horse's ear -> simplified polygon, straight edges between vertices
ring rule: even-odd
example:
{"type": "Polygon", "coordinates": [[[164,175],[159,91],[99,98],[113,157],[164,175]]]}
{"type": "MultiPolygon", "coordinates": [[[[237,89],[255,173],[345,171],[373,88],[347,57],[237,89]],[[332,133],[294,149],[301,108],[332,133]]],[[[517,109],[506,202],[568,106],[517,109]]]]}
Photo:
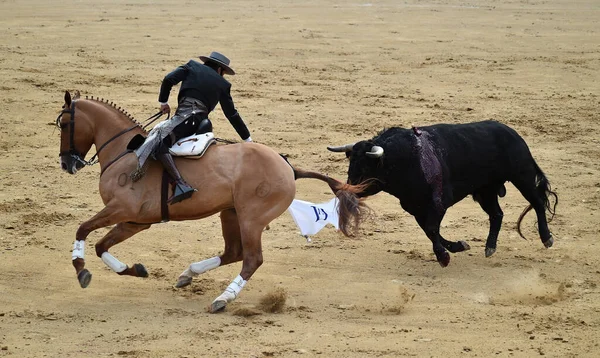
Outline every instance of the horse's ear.
{"type": "Polygon", "coordinates": [[[72,100],[71,101],[71,96],[69,92],[70,91],[65,91],[65,95],[64,98],[67,109],[68,108],[70,107],[72,100]]]}
{"type": "Polygon", "coordinates": [[[80,91],[78,90],[76,90],[73,97],[73,100],[76,100],[80,98],[80,91]]]}

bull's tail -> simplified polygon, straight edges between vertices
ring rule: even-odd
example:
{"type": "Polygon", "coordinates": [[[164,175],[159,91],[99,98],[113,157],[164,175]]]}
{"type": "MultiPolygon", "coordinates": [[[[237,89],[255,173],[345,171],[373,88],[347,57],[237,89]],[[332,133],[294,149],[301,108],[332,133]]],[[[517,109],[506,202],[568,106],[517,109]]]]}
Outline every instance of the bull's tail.
{"type": "MultiPolygon", "coordinates": [[[[555,214],[555,210],[558,203],[558,197],[557,193],[551,190],[550,184],[547,178],[543,172],[534,160],[534,164],[536,172],[536,193],[540,199],[541,198],[544,205],[545,210],[550,214],[549,222],[554,218],[555,214]],[[550,197],[554,197],[554,204],[551,203],[550,197]]],[[[531,204],[520,214],[517,223],[517,230],[520,236],[524,239],[525,238],[521,231],[521,223],[526,214],[533,208],[531,204]]]]}
{"type": "Polygon", "coordinates": [[[309,178],[318,179],[327,183],[333,192],[337,197],[339,201],[339,230],[346,236],[353,236],[357,231],[360,224],[370,211],[364,200],[357,195],[367,187],[368,183],[356,185],[345,184],[331,177],[318,173],[294,168],[294,174],[296,179],[309,178]]]}

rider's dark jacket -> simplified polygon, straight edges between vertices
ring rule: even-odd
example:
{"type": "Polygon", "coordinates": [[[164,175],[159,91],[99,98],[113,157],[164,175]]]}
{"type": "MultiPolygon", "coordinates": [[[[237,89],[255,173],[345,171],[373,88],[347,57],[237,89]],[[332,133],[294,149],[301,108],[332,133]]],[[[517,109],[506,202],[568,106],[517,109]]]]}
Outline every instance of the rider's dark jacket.
{"type": "Polygon", "coordinates": [[[208,110],[207,116],[220,102],[223,112],[242,139],[247,139],[250,135],[249,131],[235,107],[230,93],[231,87],[230,83],[213,69],[196,61],[191,60],[184,65],[180,66],[165,76],[162,82],[158,101],[165,104],[168,100],[170,92],[173,86],[181,82],[180,89],[178,95],[178,102],[187,97],[199,100],[205,105],[208,110]]]}

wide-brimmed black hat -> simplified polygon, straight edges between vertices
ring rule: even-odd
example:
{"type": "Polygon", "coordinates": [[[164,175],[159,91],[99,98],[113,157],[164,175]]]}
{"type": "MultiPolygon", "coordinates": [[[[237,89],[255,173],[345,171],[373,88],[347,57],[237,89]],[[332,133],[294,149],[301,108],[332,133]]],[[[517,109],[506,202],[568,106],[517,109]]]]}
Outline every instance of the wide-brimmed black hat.
{"type": "Polygon", "coordinates": [[[203,56],[199,56],[200,59],[204,62],[212,62],[218,65],[223,68],[225,74],[231,75],[235,75],[235,71],[230,67],[229,68],[230,61],[227,57],[220,53],[212,51],[209,57],[203,56]]]}

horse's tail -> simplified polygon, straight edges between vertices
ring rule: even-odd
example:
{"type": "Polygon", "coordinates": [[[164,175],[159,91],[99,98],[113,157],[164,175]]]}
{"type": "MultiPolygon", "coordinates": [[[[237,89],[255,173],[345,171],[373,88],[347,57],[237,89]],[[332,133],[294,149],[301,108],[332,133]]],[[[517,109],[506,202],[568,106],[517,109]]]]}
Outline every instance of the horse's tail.
{"type": "MultiPolygon", "coordinates": [[[[536,192],[537,196],[543,200],[544,207],[551,215],[547,222],[549,222],[554,218],[555,214],[555,210],[558,203],[558,197],[557,193],[551,190],[550,184],[547,178],[543,172],[534,160],[534,164],[536,172],[536,192]],[[554,201],[553,206],[550,201],[550,197],[554,197],[554,201]]],[[[526,214],[533,208],[531,204],[522,211],[517,222],[517,230],[520,236],[524,239],[525,238],[521,231],[521,223],[526,214]]]]}
{"type": "Polygon", "coordinates": [[[339,201],[339,230],[346,236],[353,236],[357,231],[360,224],[368,214],[370,210],[364,202],[364,199],[357,196],[368,186],[368,182],[357,185],[345,184],[331,177],[318,173],[294,168],[295,179],[311,178],[320,180],[326,182],[337,197],[339,201]]]}

